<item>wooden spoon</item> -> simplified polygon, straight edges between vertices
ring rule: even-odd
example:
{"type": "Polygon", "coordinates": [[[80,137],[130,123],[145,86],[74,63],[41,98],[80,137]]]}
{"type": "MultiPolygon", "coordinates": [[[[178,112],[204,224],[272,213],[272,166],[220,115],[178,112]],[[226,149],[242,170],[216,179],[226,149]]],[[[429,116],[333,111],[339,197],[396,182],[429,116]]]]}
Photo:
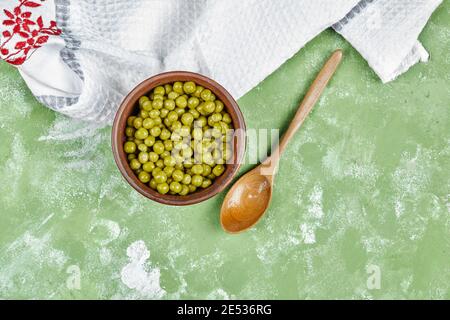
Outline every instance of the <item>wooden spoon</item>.
{"type": "Polygon", "coordinates": [[[280,143],[271,156],[258,166],[240,178],[229,191],[224,200],[221,210],[220,219],[222,227],[226,232],[233,233],[240,233],[250,228],[258,222],[269,206],[272,196],[274,177],[280,156],[284,151],[286,146],[296,132],[300,127],[320,97],[326,86],[332,77],[341,61],[343,54],[341,50],[336,50],[331,56],[322,69],[314,81],[300,105],[298,110],[280,143]]]}

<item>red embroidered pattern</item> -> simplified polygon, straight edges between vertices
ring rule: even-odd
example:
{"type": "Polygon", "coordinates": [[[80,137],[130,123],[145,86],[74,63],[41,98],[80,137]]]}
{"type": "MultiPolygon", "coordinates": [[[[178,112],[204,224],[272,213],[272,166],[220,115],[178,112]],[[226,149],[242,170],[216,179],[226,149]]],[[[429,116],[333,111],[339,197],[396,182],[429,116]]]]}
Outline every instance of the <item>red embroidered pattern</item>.
{"type": "Polygon", "coordinates": [[[18,0],[19,4],[11,11],[4,9],[3,12],[6,18],[1,24],[7,28],[1,33],[0,42],[0,58],[13,65],[21,65],[32,55],[35,50],[45,44],[51,35],[61,35],[61,30],[57,28],[55,21],[50,21],[46,28],[42,16],[39,16],[35,21],[32,17],[31,9],[39,7],[43,4],[34,1],[26,0],[18,0]]]}

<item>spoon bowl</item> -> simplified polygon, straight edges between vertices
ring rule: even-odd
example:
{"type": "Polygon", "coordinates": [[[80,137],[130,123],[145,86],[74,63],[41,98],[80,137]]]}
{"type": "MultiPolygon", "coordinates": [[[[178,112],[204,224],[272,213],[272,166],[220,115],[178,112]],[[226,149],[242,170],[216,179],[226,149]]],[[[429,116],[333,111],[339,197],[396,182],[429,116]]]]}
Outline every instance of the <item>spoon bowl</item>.
{"type": "Polygon", "coordinates": [[[266,176],[262,174],[259,166],[244,175],[229,191],[224,200],[221,211],[222,212],[220,221],[223,229],[230,233],[240,233],[250,228],[257,223],[264,214],[268,207],[272,197],[273,181],[272,176],[266,176]]]}
{"type": "Polygon", "coordinates": [[[327,61],[311,86],[300,105],[289,127],[272,155],[261,164],[240,178],[229,191],[225,198],[221,209],[220,218],[222,227],[226,232],[235,234],[247,230],[256,224],[261,218],[269,207],[272,197],[274,177],[280,157],[289,142],[300,127],[320,97],[339,65],[343,55],[341,50],[336,50],[327,61]]]}

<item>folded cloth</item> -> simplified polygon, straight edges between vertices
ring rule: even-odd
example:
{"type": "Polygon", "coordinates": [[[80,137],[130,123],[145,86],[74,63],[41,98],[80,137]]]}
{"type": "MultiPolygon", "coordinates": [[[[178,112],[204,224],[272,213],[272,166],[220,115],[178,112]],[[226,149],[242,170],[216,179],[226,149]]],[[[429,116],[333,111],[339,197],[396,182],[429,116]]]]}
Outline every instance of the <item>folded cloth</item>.
{"type": "Polygon", "coordinates": [[[254,87],[323,30],[331,26],[348,40],[361,54],[384,82],[391,81],[415,63],[428,60],[428,54],[417,39],[430,16],[442,0],[244,0],[215,1],[211,0],[94,0],[0,0],[2,19],[0,46],[0,57],[12,64],[17,65],[21,74],[35,96],[48,107],[74,118],[90,121],[99,125],[110,124],[121,100],[139,81],[161,72],[173,70],[187,70],[201,73],[214,79],[226,87],[235,98],[239,98],[254,87]]]}

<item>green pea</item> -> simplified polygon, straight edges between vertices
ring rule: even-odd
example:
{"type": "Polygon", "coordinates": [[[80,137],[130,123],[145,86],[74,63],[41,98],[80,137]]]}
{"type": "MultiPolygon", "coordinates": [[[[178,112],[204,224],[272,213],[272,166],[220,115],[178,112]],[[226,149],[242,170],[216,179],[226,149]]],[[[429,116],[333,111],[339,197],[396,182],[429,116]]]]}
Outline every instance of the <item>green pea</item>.
{"type": "Polygon", "coordinates": [[[224,105],[222,101],[218,100],[216,100],[215,103],[216,107],[215,109],[215,113],[219,113],[223,111],[224,107],[224,105]]]}
{"type": "Polygon", "coordinates": [[[176,98],[175,102],[177,107],[184,109],[187,105],[187,100],[184,96],[180,96],[176,98]]]}
{"type": "Polygon", "coordinates": [[[141,105],[142,109],[148,112],[148,111],[152,110],[152,102],[149,100],[146,101],[141,105]]]}
{"type": "Polygon", "coordinates": [[[187,104],[190,109],[195,109],[198,105],[199,107],[200,101],[197,97],[196,97],[190,97],[187,104]]]}
{"type": "Polygon", "coordinates": [[[133,126],[137,129],[141,128],[142,127],[143,119],[141,118],[136,117],[133,121],[133,126]]]}
{"type": "Polygon", "coordinates": [[[173,91],[179,94],[184,94],[183,87],[183,83],[181,82],[175,82],[173,85],[173,91]]]}
{"type": "Polygon", "coordinates": [[[164,118],[163,122],[166,127],[170,127],[171,125],[171,124],[170,120],[166,117],[167,118],[164,118]]]}
{"type": "Polygon", "coordinates": [[[155,165],[160,168],[164,168],[164,164],[163,159],[158,159],[160,160],[156,161],[155,165]]]}
{"type": "Polygon", "coordinates": [[[160,110],[160,116],[161,118],[165,118],[170,111],[168,109],[164,108],[160,110]]]}
{"type": "Polygon", "coordinates": [[[155,165],[155,167],[153,171],[152,172],[152,176],[155,177],[163,171],[163,170],[155,165]]]}
{"type": "Polygon", "coordinates": [[[155,189],[157,188],[157,184],[155,180],[156,179],[151,179],[149,183],[150,188],[155,189]]]}
{"type": "Polygon", "coordinates": [[[164,108],[171,111],[175,109],[176,105],[175,101],[171,99],[166,99],[164,102],[164,108]]]}
{"type": "Polygon", "coordinates": [[[162,129],[160,134],[159,136],[161,140],[167,140],[171,137],[171,133],[168,129],[164,128],[165,129],[162,129]]]}
{"type": "Polygon", "coordinates": [[[203,166],[200,164],[195,164],[191,169],[192,173],[196,175],[201,175],[203,172],[203,166]]]}
{"type": "Polygon", "coordinates": [[[203,107],[205,103],[204,102],[200,104],[195,110],[199,112],[199,114],[203,116],[206,115],[206,111],[204,111],[203,107]]]}
{"type": "Polygon", "coordinates": [[[173,142],[170,140],[166,140],[163,142],[165,150],[169,152],[172,151],[173,147],[173,142]]]}
{"type": "Polygon", "coordinates": [[[194,164],[192,160],[193,159],[190,159],[186,160],[183,164],[184,168],[188,169],[192,168],[192,167],[194,164]]]}
{"type": "Polygon", "coordinates": [[[153,136],[149,136],[144,140],[144,144],[149,147],[152,147],[154,145],[155,141],[155,137],[153,136]]]}
{"type": "Polygon", "coordinates": [[[160,100],[164,101],[162,100],[164,100],[164,95],[158,94],[154,94],[153,97],[153,101],[160,100]]]}
{"type": "Polygon", "coordinates": [[[207,175],[211,174],[212,170],[211,166],[210,166],[206,164],[201,165],[203,166],[203,171],[202,175],[205,176],[209,176],[207,175]]]}
{"type": "Polygon", "coordinates": [[[141,96],[139,99],[139,105],[142,106],[144,102],[149,101],[149,98],[146,96],[141,96]]]}
{"type": "Polygon", "coordinates": [[[191,110],[187,111],[193,115],[194,119],[198,119],[200,115],[200,113],[195,109],[189,109],[191,110]]]}
{"type": "Polygon", "coordinates": [[[232,120],[229,114],[228,113],[224,113],[222,116],[222,121],[228,124],[229,124],[233,121],[232,120]]]}
{"type": "Polygon", "coordinates": [[[195,91],[192,95],[195,97],[200,98],[201,96],[201,94],[204,89],[205,88],[201,86],[197,86],[195,91]]]}
{"type": "Polygon", "coordinates": [[[184,174],[182,170],[177,169],[173,172],[172,176],[173,180],[178,182],[182,181],[183,177],[184,179],[184,174]]]}
{"type": "Polygon", "coordinates": [[[152,102],[152,105],[153,109],[154,109],[158,110],[163,108],[164,103],[162,99],[157,99],[152,102]]]}
{"type": "Polygon", "coordinates": [[[141,171],[138,176],[139,180],[143,183],[147,183],[149,182],[151,177],[150,177],[149,173],[145,171],[141,171]]]}
{"type": "Polygon", "coordinates": [[[178,114],[174,111],[172,111],[168,113],[167,118],[172,124],[174,122],[177,121],[178,117],[178,114]]]}
{"type": "Polygon", "coordinates": [[[145,119],[149,117],[149,112],[145,111],[146,110],[141,110],[138,115],[139,115],[140,118],[145,119]]]}
{"type": "Polygon", "coordinates": [[[210,118],[215,122],[220,122],[222,119],[222,115],[219,113],[215,113],[211,115],[210,118]]]}
{"type": "Polygon", "coordinates": [[[225,169],[226,168],[222,165],[217,165],[213,168],[212,172],[215,176],[219,176],[222,175],[225,169]]]}
{"type": "Polygon", "coordinates": [[[160,127],[156,127],[156,126],[150,129],[150,134],[155,137],[158,137],[159,136],[161,132],[161,128],[160,127]]]}
{"type": "Polygon", "coordinates": [[[156,87],[153,91],[155,95],[162,95],[164,96],[166,92],[165,93],[165,88],[163,86],[160,86],[156,87]]]}
{"type": "Polygon", "coordinates": [[[222,121],[219,122],[221,132],[224,134],[227,134],[227,131],[229,131],[229,125],[226,123],[222,121]]]}
{"type": "Polygon", "coordinates": [[[187,81],[189,82],[185,82],[183,86],[183,89],[186,94],[191,94],[195,92],[196,90],[196,84],[193,82],[191,81],[187,81]]]}
{"type": "Polygon", "coordinates": [[[211,101],[207,101],[209,102],[205,102],[203,106],[203,110],[208,114],[210,114],[214,112],[215,110],[215,103],[211,101]]]}
{"type": "Polygon", "coordinates": [[[181,117],[181,122],[185,125],[190,126],[194,120],[194,116],[190,113],[184,113],[181,117]]]}
{"type": "Polygon", "coordinates": [[[184,196],[188,194],[189,194],[189,187],[186,185],[182,185],[182,188],[180,192],[179,191],[179,195],[184,196]]]}
{"type": "Polygon", "coordinates": [[[180,94],[174,91],[173,91],[169,93],[167,97],[169,98],[167,99],[174,100],[178,97],[181,95],[180,94]]]}
{"type": "Polygon", "coordinates": [[[154,176],[153,174],[154,178],[158,184],[163,183],[167,181],[167,174],[163,171],[161,169],[161,172],[159,172],[155,175],[154,176]]]}
{"type": "Polygon", "coordinates": [[[151,161],[147,162],[143,164],[142,169],[146,172],[150,172],[148,173],[152,172],[155,167],[156,167],[154,162],[149,162],[151,161]]]}
{"type": "Polygon", "coordinates": [[[125,131],[125,135],[128,137],[134,137],[135,129],[132,127],[127,127],[125,131]]]}
{"type": "Polygon", "coordinates": [[[178,182],[175,181],[170,184],[170,190],[176,193],[179,193],[182,189],[182,185],[178,182]]]}
{"type": "Polygon", "coordinates": [[[200,96],[204,101],[208,101],[212,98],[211,97],[212,92],[208,89],[206,89],[201,92],[200,96]]]}
{"type": "Polygon", "coordinates": [[[155,152],[149,152],[149,161],[156,163],[158,161],[159,157],[159,155],[155,152]]]}
{"type": "Polygon", "coordinates": [[[148,162],[149,158],[149,154],[146,152],[140,152],[138,156],[138,158],[139,162],[143,164],[147,162],[148,162]]]}
{"type": "Polygon", "coordinates": [[[206,117],[202,116],[201,116],[196,120],[194,125],[201,128],[206,126],[207,125],[207,121],[206,117]]]}
{"type": "Polygon", "coordinates": [[[136,144],[133,142],[129,141],[124,144],[124,151],[127,153],[132,153],[136,152],[136,148],[137,148],[136,144]]]}
{"type": "Polygon", "coordinates": [[[157,186],[157,191],[161,194],[166,194],[169,190],[169,186],[168,184],[164,182],[165,183],[159,183],[157,186]]]}
{"type": "Polygon", "coordinates": [[[127,157],[128,160],[131,160],[136,158],[136,154],[132,153],[130,154],[128,154],[127,157]]]}
{"type": "Polygon", "coordinates": [[[185,185],[189,185],[191,183],[192,179],[191,175],[187,174],[184,174],[182,179],[181,182],[181,183],[185,185]]]}
{"type": "Polygon", "coordinates": [[[135,137],[140,140],[143,140],[147,138],[148,136],[148,130],[144,128],[139,128],[135,133],[135,137]]]}
{"type": "Polygon", "coordinates": [[[202,188],[206,188],[210,186],[212,183],[213,182],[209,179],[204,179],[201,185],[202,188]]]}
{"type": "Polygon", "coordinates": [[[161,159],[165,159],[164,158],[172,155],[171,154],[169,151],[165,150],[160,156],[161,159]]]}
{"type": "Polygon", "coordinates": [[[132,159],[130,162],[130,165],[131,169],[136,170],[140,168],[141,167],[141,163],[136,159],[132,159]]]}
{"type": "Polygon", "coordinates": [[[180,130],[182,127],[182,123],[179,121],[174,121],[171,126],[172,131],[175,132],[178,130],[180,130]]]}
{"type": "Polygon", "coordinates": [[[164,87],[166,94],[168,94],[173,91],[172,85],[168,84],[164,85],[164,87]]]}
{"type": "Polygon", "coordinates": [[[147,129],[151,129],[155,124],[154,120],[150,118],[145,118],[147,119],[144,119],[142,124],[143,128],[147,129]]]}
{"type": "Polygon", "coordinates": [[[145,144],[141,143],[143,144],[139,144],[137,148],[138,148],[139,151],[146,152],[148,151],[148,148],[145,144]]]}
{"type": "Polygon", "coordinates": [[[175,169],[175,168],[171,166],[167,166],[163,168],[163,170],[166,174],[168,177],[172,177],[173,173],[175,169]]]}
{"type": "Polygon", "coordinates": [[[131,116],[129,117],[128,117],[127,121],[127,125],[130,126],[134,126],[134,121],[136,118],[136,116],[131,116]]]}
{"type": "Polygon", "coordinates": [[[149,113],[149,117],[153,119],[157,118],[158,116],[159,118],[160,112],[159,110],[151,110],[149,113]]]}
{"type": "Polygon", "coordinates": [[[191,180],[192,185],[197,186],[195,187],[200,187],[202,185],[203,181],[203,177],[200,175],[194,175],[192,178],[192,182],[191,180]]]}
{"type": "Polygon", "coordinates": [[[183,108],[179,108],[177,107],[174,111],[176,112],[179,117],[180,117],[185,113],[185,109],[183,108]]]}
{"type": "Polygon", "coordinates": [[[155,153],[159,155],[163,153],[164,151],[164,145],[161,141],[157,141],[153,146],[153,150],[155,153]]]}
{"type": "Polygon", "coordinates": [[[171,156],[168,156],[164,158],[164,165],[170,167],[171,167],[175,166],[176,162],[175,158],[171,156]]]}
{"type": "Polygon", "coordinates": [[[175,169],[182,170],[184,169],[182,162],[182,158],[181,160],[177,158],[176,157],[177,163],[175,166],[175,169]]]}
{"type": "Polygon", "coordinates": [[[157,126],[161,127],[162,121],[163,120],[159,117],[158,117],[154,119],[153,119],[155,123],[155,126],[157,126]]]}

